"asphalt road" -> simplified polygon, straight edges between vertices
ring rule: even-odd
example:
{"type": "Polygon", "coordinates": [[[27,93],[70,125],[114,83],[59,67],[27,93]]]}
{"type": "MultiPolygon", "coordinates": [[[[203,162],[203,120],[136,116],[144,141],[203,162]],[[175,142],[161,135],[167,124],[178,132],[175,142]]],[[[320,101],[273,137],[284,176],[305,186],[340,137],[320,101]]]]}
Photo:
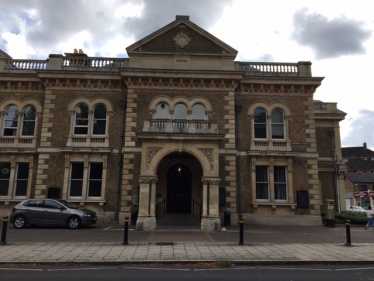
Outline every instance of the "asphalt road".
{"type": "MultiPolygon", "coordinates": [[[[63,227],[40,226],[36,227],[28,227],[24,229],[14,229],[12,225],[8,225],[6,241],[9,242],[106,242],[111,243],[115,242],[119,243],[123,242],[124,236],[124,226],[119,224],[114,223],[108,224],[101,223],[96,225],[74,230],[63,227]]],[[[278,244],[285,243],[346,243],[346,228],[341,226],[333,228],[321,227],[272,226],[244,225],[244,243],[248,244],[253,243],[274,243],[278,244]]],[[[128,241],[132,243],[176,242],[208,242],[235,243],[239,241],[239,229],[237,226],[227,227],[228,232],[221,232],[205,233],[198,230],[178,227],[170,228],[161,228],[154,232],[136,231],[130,226],[128,241]]],[[[351,227],[351,238],[352,244],[357,243],[374,243],[374,230],[366,230],[362,227],[351,227]]]]}

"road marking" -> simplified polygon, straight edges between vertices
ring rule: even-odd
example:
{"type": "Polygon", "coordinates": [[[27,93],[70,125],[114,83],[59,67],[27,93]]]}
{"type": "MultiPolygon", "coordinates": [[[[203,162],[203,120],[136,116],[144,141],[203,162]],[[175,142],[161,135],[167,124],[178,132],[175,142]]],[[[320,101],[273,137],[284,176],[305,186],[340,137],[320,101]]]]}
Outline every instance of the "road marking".
{"type": "Polygon", "coordinates": [[[336,271],[346,271],[361,270],[374,269],[374,267],[366,267],[364,268],[348,268],[340,269],[336,269],[336,271]]]}
{"type": "Polygon", "coordinates": [[[32,269],[16,268],[0,268],[0,270],[6,270],[21,271],[43,271],[43,269],[32,269]]]}
{"type": "Polygon", "coordinates": [[[117,267],[100,267],[98,268],[74,268],[58,269],[47,269],[47,271],[69,271],[86,270],[93,270],[108,269],[119,268],[117,267]]]}
{"type": "Polygon", "coordinates": [[[108,227],[103,229],[105,232],[105,230],[109,230],[114,226],[110,226],[108,227]]]}
{"type": "Polygon", "coordinates": [[[293,268],[287,267],[287,268],[271,267],[258,267],[264,269],[269,269],[286,270],[300,270],[305,271],[303,270],[308,271],[334,271],[331,269],[321,269],[305,268],[293,268]]]}
{"type": "Polygon", "coordinates": [[[132,269],[149,270],[160,270],[177,271],[191,271],[191,269],[182,269],[166,268],[153,268],[137,267],[121,267],[124,269],[132,269]]]}

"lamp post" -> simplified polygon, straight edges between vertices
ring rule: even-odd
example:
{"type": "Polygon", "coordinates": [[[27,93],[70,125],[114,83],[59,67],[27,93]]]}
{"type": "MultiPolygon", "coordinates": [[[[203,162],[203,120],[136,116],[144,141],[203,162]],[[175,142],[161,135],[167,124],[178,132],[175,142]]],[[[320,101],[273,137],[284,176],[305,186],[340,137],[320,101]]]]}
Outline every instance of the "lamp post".
{"type": "Polygon", "coordinates": [[[119,100],[119,104],[121,108],[122,113],[121,126],[121,131],[119,148],[118,165],[118,178],[117,183],[116,198],[115,207],[114,220],[117,221],[119,220],[119,210],[120,206],[121,188],[122,174],[123,166],[123,155],[122,151],[124,140],[124,127],[125,111],[127,104],[127,100],[121,99],[123,100],[119,100]]]}

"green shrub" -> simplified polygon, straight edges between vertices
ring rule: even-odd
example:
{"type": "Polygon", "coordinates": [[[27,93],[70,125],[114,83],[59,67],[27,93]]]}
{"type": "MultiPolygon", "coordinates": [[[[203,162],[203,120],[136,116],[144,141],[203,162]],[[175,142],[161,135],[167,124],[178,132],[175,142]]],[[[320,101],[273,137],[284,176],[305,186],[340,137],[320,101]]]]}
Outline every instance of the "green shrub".
{"type": "MultiPolygon", "coordinates": [[[[358,225],[366,224],[367,222],[367,220],[366,213],[362,212],[353,212],[347,211],[349,212],[336,213],[335,216],[335,223],[338,224],[345,224],[347,220],[350,220],[350,224],[360,224],[358,225]]],[[[324,222],[326,221],[325,215],[323,212],[321,215],[323,223],[324,222]]]]}

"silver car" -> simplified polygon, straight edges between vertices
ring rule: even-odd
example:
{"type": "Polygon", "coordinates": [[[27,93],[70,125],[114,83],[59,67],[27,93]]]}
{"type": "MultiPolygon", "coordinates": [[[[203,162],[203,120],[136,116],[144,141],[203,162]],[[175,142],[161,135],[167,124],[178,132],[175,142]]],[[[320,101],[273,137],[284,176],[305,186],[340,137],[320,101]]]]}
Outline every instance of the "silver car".
{"type": "Polygon", "coordinates": [[[16,228],[25,228],[28,224],[33,225],[67,225],[69,228],[74,229],[96,223],[97,219],[96,213],[94,211],[86,209],[80,209],[73,204],[65,200],[43,199],[29,199],[21,202],[14,207],[10,216],[10,221],[14,226],[16,228]]]}

